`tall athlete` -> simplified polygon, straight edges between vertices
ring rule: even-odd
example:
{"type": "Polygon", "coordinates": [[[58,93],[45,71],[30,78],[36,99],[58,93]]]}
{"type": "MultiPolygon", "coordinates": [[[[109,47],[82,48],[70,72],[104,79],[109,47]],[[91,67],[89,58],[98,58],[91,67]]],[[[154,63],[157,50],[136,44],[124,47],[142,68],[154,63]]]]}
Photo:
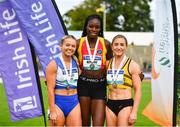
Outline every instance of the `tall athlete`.
{"type": "Polygon", "coordinates": [[[106,63],[112,56],[112,51],[110,45],[110,44],[107,40],[103,38],[103,26],[101,18],[97,15],[92,15],[88,16],[85,22],[83,31],[82,36],[79,40],[78,42],[77,55],[79,62],[80,68],[82,72],[79,78],[78,83],[78,94],[81,107],[82,119],[82,125],[85,126],[90,126],[91,124],[91,117],[93,126],[102,126],[104,125],[105,115],[105,110],[106,88],[106,81],[105,77],[106,69],[106,63]]]}

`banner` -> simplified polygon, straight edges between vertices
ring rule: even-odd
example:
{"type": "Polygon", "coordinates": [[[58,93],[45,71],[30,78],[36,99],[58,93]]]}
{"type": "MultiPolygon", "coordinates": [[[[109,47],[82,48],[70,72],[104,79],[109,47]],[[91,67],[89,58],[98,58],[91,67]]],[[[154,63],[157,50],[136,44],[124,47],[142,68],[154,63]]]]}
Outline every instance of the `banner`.
{"type": "Polygon", "coordinates": [[[175,57],[174,50],[174,29],[172,10],[171,4],[171,0],[156,0],[156,9],[155,11],[156,13],[154,25],[154,34],[155,40],[152,52],[152,99],[148,106],[147,106],[143,112],[144,115],[148,117],[148,118],[161,125],[166,126],[172,126],[173,114],[173,98],[174,76],[174,62],[175,60],[174,55],[175,57]]]}
{"type": "Polygon", "coordinates": [[[31,53],[27,37],[20,25],[15,12],[11,5],[8,1],[5,1],[0,3],[0,72],[3,79],[3,83],[5,88],[6,93],[12,121],[22,120],[24,119],[36,117],[42,115],[42,109],[40,101],[39,94],[37,86],[37,82],[34,69],[31,53]]]}
{"type": "Polygon", "coordinates": [[[59,44],[60,40],[65,34],[62,24],[51,1],[52,0],[10,0],[10,1],[18,16],[20,21],[21,21],[23,27],[27,33],[30,40],[35,49],[36,55],[38,55],[41,64],[43,68],[44,73],[46,68],[46,67],[50,61],[52,59],[58,56],[60,51],[59,44]]]}

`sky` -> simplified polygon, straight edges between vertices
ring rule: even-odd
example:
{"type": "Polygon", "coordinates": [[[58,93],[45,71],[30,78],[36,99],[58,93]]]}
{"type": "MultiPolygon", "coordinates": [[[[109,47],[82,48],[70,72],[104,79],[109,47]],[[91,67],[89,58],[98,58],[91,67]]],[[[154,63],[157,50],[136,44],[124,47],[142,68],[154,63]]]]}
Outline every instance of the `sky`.
{"type": "Polygon", "coordinates": [[[62,15],[68,11],[76,6],[78,6],[80,3],[84,1],[85,0],[55,0],[57,4],[61,14],[62,15]]]}

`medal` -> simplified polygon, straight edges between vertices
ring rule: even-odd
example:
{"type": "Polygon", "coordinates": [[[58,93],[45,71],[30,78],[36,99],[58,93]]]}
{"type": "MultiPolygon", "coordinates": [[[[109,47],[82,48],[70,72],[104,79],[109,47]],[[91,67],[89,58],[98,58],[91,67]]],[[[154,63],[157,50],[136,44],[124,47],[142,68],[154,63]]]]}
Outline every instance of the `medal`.
{"type": "Polygon", "coordinates": [[[116,90],[117,86],[116,84],[115,84],[113,84],[113,88],[115,88],[116,90]]]}
{"type": "Polygon", "coordinates": [[[95,67],[94,63],[92,62],[94,62],[97,51],[99,40],[99,38],[97,38],[95,46],[93,56],[91,53],[90,48],[87,37],[86,38],[86,44],[89,56],[90,56],[90,62],[91,60],[90,69],[92,69],[92,71],[95,67]]]}
{"type": "Polygon", "coordinates": [[[68,84],[66,87],[67,91],[68,90],[70,89],[70,85],[68,84]]]}
{"type": "Polygon", "coordinates": [[[113,79],[113,85],[112,83],[113,88],[117,88],[117,85],[115,81],[113,79]]]}
{"type": "Polygon", "coordinates": [[[73,78],[72,73],[73,75],[72,70],[72,57],[70,61],[70,66],[69,70],[67,69],[63,59],[62,54],[61,54],[60,58],[62,62],[64,69],[67,83],[66,88],[68,91],[70,88],[70,83],[72,79],[73,81],[73,78]]]}
{"type": "Polygon", "coordinates": [[[117,86],[116,81],[120,71],[121,70],[126,58],[126,56],[124,55],[120,64],[117,69],[116,71],[115,68],[115,57],[114,60],[112,62],[112,74],[113,84],[113,88],[117,88],[117,86]]]}
{"type": "Polygon", "coordinates": [[[90,65],[91,70],[92,69],[93,70],[95,66],[92,62],[90,65]]]}

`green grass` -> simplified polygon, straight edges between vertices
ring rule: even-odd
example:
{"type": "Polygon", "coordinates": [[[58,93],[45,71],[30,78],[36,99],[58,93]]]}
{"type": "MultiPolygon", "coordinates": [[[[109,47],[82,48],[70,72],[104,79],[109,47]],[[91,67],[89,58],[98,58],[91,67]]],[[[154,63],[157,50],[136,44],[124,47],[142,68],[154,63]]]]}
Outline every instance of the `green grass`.
{"type": "MultiPolygon", "coordinates": [[[[16,122],[13,122],[10,120],[10,116],[8,106],[4,89],[3,85],[0,84],[0,126],[44,126],[44,121],[43,117],[41,117],[30,119],[20,121],[16,122]]],[[[142,97],[138,113],[138,119],[135,125],[136,126],[159,126],[150,120],[146,117],[142,115],[142,112],[145,107],[149,102],[151,99],[151,87],[150,82],[148,82],[144,81],[142,85],[142,97]]],[[[42,80],[41,83],[43,94],[43,99],[46,112],[47,111],[47,96],[47,90],[46,86],[42,80]]],[[[47,112],[46,115],[47,117],[47,112]]]]}

